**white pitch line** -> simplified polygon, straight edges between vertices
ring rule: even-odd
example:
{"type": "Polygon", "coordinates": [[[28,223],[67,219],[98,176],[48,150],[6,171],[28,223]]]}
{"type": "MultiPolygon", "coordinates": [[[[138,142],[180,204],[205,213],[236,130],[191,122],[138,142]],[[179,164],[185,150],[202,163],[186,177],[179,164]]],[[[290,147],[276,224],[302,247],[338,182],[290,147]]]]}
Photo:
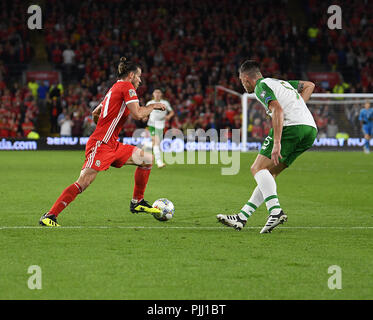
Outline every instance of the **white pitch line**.
{"type": "MultiPolygon", "coordinates": [[[[182,226],[146,226],[65,226],[50,228],[51,227],[33,226],[0,226],[0,230],[28,229],[51,229],[55,230],[72,229],[192,229],[196,230],[200,229],[215,230],[229,230],[232,228],[224,227],[214,227],[182,226]]],[[[301,226],[287,227],[283,226],[278,228],[283,229],[327,229],[336,229],[345,230],[362,229],[366,229],[373,230],[373,226],[363,226],[349,227],[327,226],[301,226]]],[[[249,226],[244,229],[260,229],[263,227],[251,227],[249,226]]]]}

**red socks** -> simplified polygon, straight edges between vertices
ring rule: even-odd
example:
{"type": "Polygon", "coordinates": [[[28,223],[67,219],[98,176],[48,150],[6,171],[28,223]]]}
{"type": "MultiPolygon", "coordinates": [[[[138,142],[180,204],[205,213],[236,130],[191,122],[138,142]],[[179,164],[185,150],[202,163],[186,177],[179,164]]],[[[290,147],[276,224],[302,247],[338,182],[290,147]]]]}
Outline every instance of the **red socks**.
{"type": "MultiPolygon", "coordinates": [[[[75,183],[67,187],[61,194],[52,207],[49,211],[49,214],[53,214],[57,217],[61,211],[65,209],[76,197],[82,190],[81,186],[76,182],[75,183]]],[[[151,170],[151,167],[137,167],[135,171],[135,176],[134,174],[135,182],[134,190],[133,194],[133,198],[139,201],[143,199],[145,191],[148,181],[151,170]]]]}
{"type": "Polygon", "coordinates": [[[66,188],[59,197],[56,201],[55,203],[49,211],[49,214],[53,214],[57,217],[62,210],[70,203],[75,199],[78,194],[82,192],[81,186],[76,182],[75,183],[66,188]]]}
{"type": "Polygon", "coordinates": [[[138,167],[136,168],[134,177],[135,179],[135,183],[133,195],[133,199],[139,200],[139,201],[143,199],[145,191],[148,181],[151,170],[151,167],[138,167]]]}

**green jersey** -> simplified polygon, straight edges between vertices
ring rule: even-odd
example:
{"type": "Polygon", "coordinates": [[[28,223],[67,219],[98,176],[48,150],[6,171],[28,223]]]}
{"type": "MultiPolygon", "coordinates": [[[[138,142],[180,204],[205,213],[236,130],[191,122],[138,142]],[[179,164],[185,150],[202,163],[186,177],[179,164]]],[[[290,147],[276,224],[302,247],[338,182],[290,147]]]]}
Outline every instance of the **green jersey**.
{"type": "Polygon", "coordinates": [[[271,112],[268,106],[269,106],[270,101],[277,100],[283,109],[284,117],[284,126],[303,125],[311,126],[317,129],[317,127],[313,117],[306,105],[303,99],[297,90],[299,81],[288,81],[269,78],[262,78],[257,81],[254,91],[256,98],[264,107],[267,114],[271,116],[271,112]]]}

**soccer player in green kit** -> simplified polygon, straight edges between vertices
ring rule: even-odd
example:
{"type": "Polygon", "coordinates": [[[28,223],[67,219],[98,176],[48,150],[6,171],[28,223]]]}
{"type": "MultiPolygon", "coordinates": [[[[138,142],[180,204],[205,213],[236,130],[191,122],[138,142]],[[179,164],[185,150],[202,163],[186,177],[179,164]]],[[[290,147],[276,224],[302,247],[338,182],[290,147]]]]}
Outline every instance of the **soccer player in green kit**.
{"type": "Polygon", "coordinates": [[[245,225],[247,220],[264,201],[270,216],[260,233],[269,233],[277,226],[288,220],[287,216],[281,208],[277,192],[275,177],[292,164],[299,155],[311,148],[317,135],[317,127],[311,113],[305,104],[309,99],[315,87],[312,82],[304,81],[288,81],[262,77],[258,63],[252,60],[246,60],[239,69],[239,75],[242,85],[248,93],[255,93],[256,99],[262,104],[266,111],[272,118],[272,128],[264,141],[261,149],[251,168],[251,172],[258,185],[254,190],[251,197],[238,214],[230,215],[217,214],[218,221],[237,230],[241,230],[245,225]]]}

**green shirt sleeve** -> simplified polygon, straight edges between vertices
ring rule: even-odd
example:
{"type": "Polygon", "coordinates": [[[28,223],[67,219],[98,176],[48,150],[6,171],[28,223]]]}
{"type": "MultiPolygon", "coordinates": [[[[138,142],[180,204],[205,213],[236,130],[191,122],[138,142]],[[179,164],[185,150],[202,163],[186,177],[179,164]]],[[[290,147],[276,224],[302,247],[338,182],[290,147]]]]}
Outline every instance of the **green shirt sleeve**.
{"type": "Polygon", "coordinates": [[[256,86],[255,90],[255,94],[258,100],[262,103],[265,108],[267,112],[269,112],[269,108],[268,106],[271,100],[272,101],[277,100],[277,99],[272,90],[266,83],[262,82],[261,82],[256,86]]]}
{"type": "Polygon", "coordinates": [[[287,81],[294,89],[298,90],[299,82],[299,80],[291,80],[287,81]]]}

